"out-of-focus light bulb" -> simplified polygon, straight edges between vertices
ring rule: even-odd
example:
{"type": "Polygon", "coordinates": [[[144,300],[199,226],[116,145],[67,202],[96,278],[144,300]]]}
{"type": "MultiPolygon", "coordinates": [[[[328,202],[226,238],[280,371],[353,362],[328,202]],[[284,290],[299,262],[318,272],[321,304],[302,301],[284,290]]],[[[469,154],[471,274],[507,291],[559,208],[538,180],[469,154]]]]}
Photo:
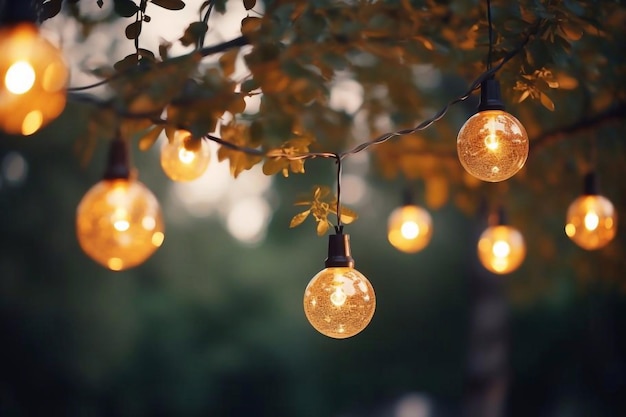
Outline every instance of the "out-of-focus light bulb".
{"type": "Polygon", "coordinates": [[[321,271],[309,282],[304,295],[304,309],[307,319],[316,330],[329,337],[340,339],[351,337],[362,331],[370,322],[374,314],[376,301],[373,288],[367,278],[354,268],[346,267],[331,267],[321,271]]]}
{"type": "Polygon", "coordinates": [[[487,110],[478,113],[469,118],[459,132],[457,139],[457,148],[459,160],[467,172],[481,180],[491,182],[498,182],[508,179],[518,172],[524,165],[528,156],[529,148],[528,136],[522,124],[512,115],[500,110],[487,110]]]}
{"type": "Polygon", "coordinates": [[[162,147],[160,159],[162,168],[169,178],[175,181],[191,181],[200,177],[207,169],[211,158],[209,145],[204,140],[198,139],[194,140],[188,131],[180,130],[176,131],[173,139],[162,147]]]}
{"type": "Polygon", "coordinates": [[[580,196],[570,204],[567,213],[565,232],[569,238],[582,248],[588,250],[592,250],[599,249],[607,245],[616,235],[617,223],[617,214],[611,201],[601,195],[594,194],[580,196]]]}
{"type": "Polygon", "coordinates": [[[95,261],[114,271],[124,270],[142,264],[164,241],[164,227],[160,208],[157,199],[147,187],[138,181],[126,179],[101,180],[87,192],[78,206],[76,222],[78,241],[84,252],[95,261]]]}
{"type": "Polygon", "coordinates": [[[481,101],[476,114],[469,118],[459,131],[457,138],[457,151],[460,162],[466,171],[478,179],[489,182],[497,182],[505,180],[516,174],[525,164],[529,151],[529,142],[526,130],[517,118],[504,111],[504,105],[500,96],[500,88],[498,82],[493,79],[486,79],[481,85],[481,101]]]}
{"type": "Polygon", "coordinates": [[[390,215],[388,221],[388,240],[395,248],[403,252],[410,253],[414,253],[419,251],[428,245],[433,234],[432,219],[428,211],[418,206],[409,204],[396,208],[390,215]]]}
{"type": "Polygon", "coordinates": [[[526,252],[526,246],[522,234],[516,229],[510,226],[502,225],[488,227],[480,237],[478,244],[478,256],[483,266],[490,271],[497,274],[507,274],[517,269],[524,260],[526,252]]]}
{"type": "Polygon", "coordinates": [[[68,71],[59,50],[39,35],[37,27],[30,23],[21,23],[0,29],[0,98],[0,129],[12,134],[31,135],[60,114],[65,107],[66,99],[65,87],[68,79],[68,71]]]}
{"type": "Polygon", "coordinates": [[[317,331],[331,338],[342,339],[356,335],[364,329],[370,322],[374,314],[376,303],[374,289],[366,277],[354,268],[354,260],[350,257],[349,236],[339,233],[329,236],[329,255],[325,262],[326,268],[316,274],[306,287],[303,303],[305,314],[309,322],[317,331]]]}

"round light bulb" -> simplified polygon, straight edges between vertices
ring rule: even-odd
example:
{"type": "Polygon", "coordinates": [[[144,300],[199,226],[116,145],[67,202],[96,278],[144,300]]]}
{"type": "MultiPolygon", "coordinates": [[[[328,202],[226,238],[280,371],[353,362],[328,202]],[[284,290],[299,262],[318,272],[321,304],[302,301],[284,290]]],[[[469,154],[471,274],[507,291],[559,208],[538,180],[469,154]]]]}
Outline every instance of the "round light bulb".
{"type": "Polygon", "coordinates": [[[174,139],[162,146],[160,159],[162,168],[168,177],[175,181],[191,181],[200,177],[207,170],[210,160],[210,149],[208,144],[203,140],[194,140],[189,132],[182,130],[175,131],[174,139]]]}
{"type": "Polygon", "coordinates": [[[419,251],[428,245],[433,234],[432,219],[428,211],[420,207],[413,205],[405,205],[395,209],[390,215],[388,221],[388,240],[395,248],[403,252],[410,253],[414,253],[419,251]]]}
{"type": "Polygon", "coordinates": [[[138,181],[122,179],[100,181],[87,192],[78,206],[76,222],[78,241],[84,252],[95,261],[114,271],[124,270],[141,264],[164,242],[164,227],[160,208],[157,199],[148,188],[138,181]]]}
{"type": "Polygon", "coordinates": [[[31,135],[60,114],[65,107],[66,99],[65,87],[68,80],[68,71],[59,50],[39,35],[38,29],[33,24],[23,23],[0,29],[0,85],[0,129],[12,134],[31,135]]]}
{"type": "Polygon", "coordinates": [[[593,250],[601,248],[605,246],[615,237],[617,226],[617,214],[612,203],[602,195],[582,195],[570,204],[568,209],[565,230],[567,236],[579,246],[587,250],[593,250]]]}
{"type": "Polygon", "coordinates": [[[457,149],[459,160],[466,171],[478,179],[489,182],[498,182],[508,179],[518,172],[524,165],[528,156],[529,148],[528,136],[522,124],[513,115],[501,110],[486,110],[477,113],[469,118],[460,130],[457,139],[457,149]]]}
{"type": "Polygon", "coordinates": [[[354,268],[346,267],[330,267],[321,271],[311,280],[306,288],[304,296],[304,309],[307,319],[316,330],[329,337],[339,339],[347,338],[355,335],[362,331],[370,322],[374,314],[376,302],[373,288],[367,278],[354,268]]]}
{"type": "Polygon", "coordinates": [[[480,237],[478,244],[478,256],[483,266],[490,271],[497,274],[506,274],[512,272],[518,268],[524,260],[526,252],[526,246],[522,234],[516,229],[512,227],[503,225],[488,227],[480,237]]]}

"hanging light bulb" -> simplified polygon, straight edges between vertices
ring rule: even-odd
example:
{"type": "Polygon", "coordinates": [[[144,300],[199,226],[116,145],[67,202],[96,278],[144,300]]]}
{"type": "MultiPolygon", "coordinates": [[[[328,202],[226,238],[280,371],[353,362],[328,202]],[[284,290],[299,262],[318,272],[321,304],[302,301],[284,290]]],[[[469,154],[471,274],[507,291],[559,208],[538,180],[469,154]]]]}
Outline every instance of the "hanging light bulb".
{"type": "Polygon", "coordinates": [[[598,193],[598,189],[596,177],[594,173],[588,173],[585,178],[583,195],[579,197],[571,203],[567,211],[567,217],[565,229],[567,236],[579,246],[584,249],[589,250],[594,250],[599,249],[605,246],[615,237],[617,226],[617,214],[611,201],[598,193]]]}
{"type": "Polygon", "coordinates": [[[126,145],[122,140],[117,139],[112,142],[107,169],[103,179],[87,192],[78,206],[76,222],[78,241],[84,252],[95,261],[114,271],[124,270],[142,264],[164,241],[164,227],[160,208],[157,200],[147,187],[137,180],[130,178],[126,145]]]}
{"type": "Polygon", "coordinates": [[[27,1],[9,1],[5,7],[6,19],[3,19],[3,26],[0,30],[0,64],[0,129],[12,134],[31,135],[52,120],[59,116],[65,107],[66,99],[65,87],[68,79],[68,71],[59,50],[39,34],[31,4],[27,1]]]}
{"type": "Polygon", "coordinates": [[[480,180],[491,182],[497,182],[505,180],[516,174],[524,165],[528,156],[529,148],[528,136],[522,124],[512,115],[504,111],[504,105],[500,96],[500,88],[498,82],[494,79],[486,79],[481,85],[481,100],[476,114],[469,118],[459,131],[457,138],[457,149],[459,160],[466,171],[480,180]]]}
{"type": "Polygon", "coordinates": [[[351,256],[349,242],[349,235],[344,235],[339,228],[337,234],[329,236],[328,257],[325,262],[326,268],[313,277],[306,288],[303,301],[305,314],[311,325],[319,332],[329,337],[339,339],[347,338],[355,335],[362,331],[370,322],[374,314],[376,302],[374,290],[367,278],[354,268],[354,261],[351,256]]]}
{"type": "Polygon", "coordinates": [[[421,207],[411,204],[406,204],[395,209],[390,215],[388,221],[388,240],[395,248],[403,252],[410,253],[418,252],[427,246],[433,234],[432,219],[429,213],[421,207]]]}
{"type": "Polygon", "coordinates": [[[477,249],[479,258],[483,266],[490,271],[497,274],[507,274],[512,272],[520,266],[525,258],[526,248],[522,234],[516,229],[506,224],[503,211],[498,214],[496,224],[487,228],[480,236],[477,249]]]}
{"type": "Polygon", "coordinates": [[[204,141],[200,139],[194,139],[189,131],[179,130],[174,133],[174,138],[162,147],[161,152],[160,160],[162,168],[168,177],[175,181],[191,181],[200,177],[207,170],[210,160],[210,152],[209,145],[204,141]]]}

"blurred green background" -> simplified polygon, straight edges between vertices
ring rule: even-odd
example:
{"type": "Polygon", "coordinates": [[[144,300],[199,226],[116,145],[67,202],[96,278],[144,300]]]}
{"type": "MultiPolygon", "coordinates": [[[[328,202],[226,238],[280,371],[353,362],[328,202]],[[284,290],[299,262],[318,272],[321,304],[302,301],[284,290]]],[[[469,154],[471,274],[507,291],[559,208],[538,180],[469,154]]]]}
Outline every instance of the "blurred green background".
{"type": "MultiPolygon", "coordinates": [[[[83,194],[100,178],[106,145],[100,144],[92,160],[84,166],[75,152],[76,138],[83,128],[80,107],[71,105],[63,116],[38,135],[27,138],[0,137],[0,350],[0,415],[5,416],[380,416],[409,417],[470,415],[473,401],[505,402],[503,416],[626,416],[626,300],[618,282],[602,277],[615,272],[602,267],[607,251],[582,252],[562,234],[563,212],[543,220],[556,242],[558,254],[549,261],[536,255],[537,228],[521,226],[530,252],[522,269],[506,277],[487,276],[475,260],[475,243],[484,221],[460,213],[451,203],[433,213],[435,232],[431,245],[417,255],[403,255],[386,243],[386,216],[400,201],[402,183],[387,183],[366,172],[369,198],[356,208],[362,217],[348,228],[358,269],[370,279],[377,294],[377,311],[369,327],[356,337],[337,341],[318,334],[305,320],[301,304],[305,285],[323,266],[327,239],[316,237],[311,222],[290,231],[289,220],[298,210],[290,203],[314,183],[332,184],[335,169],[329,161],[311,161],[306,176],[276,177],[267,193],[273,212],[264,241],[252,246],[234,240],[218,217],[197,218],[184,212],[169,192],[171,184],[160,170],[156,152],[134,153],[141,179],[161,200],[167,226],[165,243],[142,267],[120,273],[108,272],[82,254],[75,239],[74,211],[83,194]],[[573,259],[589,267],[580,269],[573,259]]],[[[623,227],[612,247],[624,244],[623,227]]],[[[540,202],[525,202],[530,210],[540,202]]],[[[618,198],[615,206],[624,214],[618,198]]]]}

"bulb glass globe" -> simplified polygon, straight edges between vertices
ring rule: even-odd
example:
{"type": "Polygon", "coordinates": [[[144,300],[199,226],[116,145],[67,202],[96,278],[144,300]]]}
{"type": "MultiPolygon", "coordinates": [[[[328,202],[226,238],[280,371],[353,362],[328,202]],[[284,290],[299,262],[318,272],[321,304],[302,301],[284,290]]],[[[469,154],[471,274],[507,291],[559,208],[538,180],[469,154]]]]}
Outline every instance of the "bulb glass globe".
{"type": "Polygon", "coordinates": [[[433,233],[432,219],[428,211],[420,207],[413,205],[407,205],[396,208],[390,215],[388,221],[388,240],[395,248],[403,252],[410,253],[414,253],[419,251],[426,247],[430,241],[433,233]]]}
{"type": "Polygon", "coordinates": [[[114,271],[124,270],[141,264],[164,242],[164,227],[160,208],[157,199],[148,188],[138,181],[118,179],[116,180],[103,180],[90,189],[82,199],[78,207],[76,224],[78,241],[84,252],[95,261],[114,271]]]}
{"type": "Polygon", "coordinates": [[[587,250],[592,250],[599,249],[605,246],[615,237],[617,228],[617,214],[612,203],[606,197],[599,195],[583,195],[572,202],[568,209],[565,230],[567,236],[579,246],[587,250]]]}
{"type": "Polygon", "coordinates": [[[65,87],[68,80],[68,71],[59,50],[39,35],[37,28],[32,24],[24,23],[0,29],[0,94],[0,129],[12,134],[31,135],[60,114],[65,107],[66,99],[65,87]]]}
{"type": "Polygon", "coordinates": [[[321,271],[311,280],[306,288],[304,296],[304,311],[309,322],[319,332],[329,337],[339,339],[347,338],[355,335],[362,331],[370,322],[374,314],[376,302],[373,288],[367,278],[354,268],[346,267],[330,267],[321,271]]]}
{"type": "Polygon", "coordinates": [[[167,143],[162,147],[160,159],[162,168],[168,177],[175,181],[191,181],[200,177],[207,170],[210,160],[210,152],[209,145],[203,140],[199,140],[193,141],[190,133],[183,130],[176,131],[172,141],[167,143]],[[197,147],[191,150],[190,146],[197,147]]]}
{"type": "Polygon", "coordinates": [[[512,272],[518,268],[524,260],[526,252],[526,246],[522,234],[516,229],[512,227],[503,225],[489,227],[485,230],[480,237],[478,245],[478,252],[479,258],[484,267],[490,271],[497,274],[507,274],[512,272]]]}
{"type": "Polygon", "coordinates": [[[459,160],[466,171],[478,179],[489,182],[498,182],[508,179],[518,172],[524,165],[528,156],[529,148],[528,136],[522,124],[512,115],[501,110],[487,110],[477,113],[469,118],[460,130],[457,139],[457,149],[459,160]]]}

